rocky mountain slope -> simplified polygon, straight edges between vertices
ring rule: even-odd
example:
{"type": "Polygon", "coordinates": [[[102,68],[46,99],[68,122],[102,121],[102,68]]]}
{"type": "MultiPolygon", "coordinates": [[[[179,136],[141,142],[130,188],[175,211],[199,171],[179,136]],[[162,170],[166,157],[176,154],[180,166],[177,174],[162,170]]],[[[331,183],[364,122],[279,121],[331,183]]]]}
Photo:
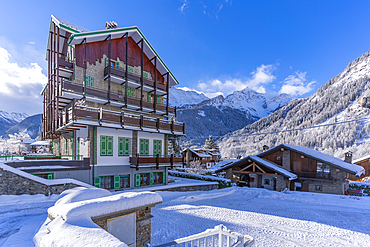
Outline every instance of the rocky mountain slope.
{"type": "Polygon", "coordinates": [[[370,127],[369,123],[370,111],[370,53],[367,52],[352,62],[345,68],[343,72],[334,77],[321,87],[311,96],[305,99],[293,100],[283,107],[272,113],[272,114],[226,136],[219,141],[219,145],[224,156],[232,157],[240,154],[244,156],[250,154],[254,154],[262,151],[262,146],[265,144],[271,147],[281,143],[285,143],[305,146],[311,148],[333,155],[339,158],[343,158],[345,151],[350,150],[354,152],[354,159],[369,154],[370,146],[370,127]],[[255,135],[254,134],[287,130],[291,129],[304,128],[316,125],[328,124],[329,122],[334,124],[324,127],[269,134],[255,135]],[[356,121],[338,124],[343,121],[355,120],[361,118],[366,118],[360,121],[356,121]]]}
{"type": "Polygon", "coordinates": [[[177,120],[181,122],[185,122],[187,138],[182,138],[182,146],[202,145],[209,135],[221,136],[250,124],[278,109],[290,101],[292,97],[286,94],[272,95],[259,93],[248,88],[246,88],[240,91],[236,91],[226,97],[221,95],[204,101],[191,107],[183,108],[179,108],[177,112],[177,120]]]}
{"type": "Polygon", "coordinates": [[[13,126],[7,130],[8,135],[9,134],[12,134],[22,132],[29,134],[29,136],[33,139],[34,139],[39,135],[39,131],[41,123],[42,114],[35,114],[37,115],[33,115],[26,118],[19,123],[13,126]]]}
{"type": "Polygon", "coordinates": [[[10,113],[3,111],[0,110],[0,136],[4,136],[5,135],[7,130],[13,126],[19,123],[28,116],[27,114],[23,113],[16,113],[14,112],[10,113]]]}
{"type": "Polygon", "coordinates": [[[193,106],[205,100],[206,100],[210,99],[202,93],[199,93],[193,90],[186,90],[174,87],[173,86],[170,90],[169,99],[170,97],[170,105],[182,108],[188,108],[193,106]]]}

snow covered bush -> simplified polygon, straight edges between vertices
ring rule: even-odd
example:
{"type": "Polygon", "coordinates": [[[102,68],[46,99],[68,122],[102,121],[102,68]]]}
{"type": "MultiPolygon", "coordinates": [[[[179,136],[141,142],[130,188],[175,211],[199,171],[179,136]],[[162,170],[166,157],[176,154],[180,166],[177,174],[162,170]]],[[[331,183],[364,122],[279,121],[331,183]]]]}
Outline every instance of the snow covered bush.
{"type": "Polygon", "coordinates": [[[349,183],[349,189],[356,189],[363,190],[363,193],[369,195],[370,195],[370,183],[365,182],[361,182],[351,181],[349,183]]]}
{"type": "Polygon", "coordinates": [[[229,187],[231,186],[231,181],[232,180],[228,179],[217,177],[210,175],[201,175],[194,173],[183,172],[171,170],[169,170],[168,173],[169,175],[179,177],[193,179],[208,181],[217,182],[219,183],[219,189],[229,187]]]}

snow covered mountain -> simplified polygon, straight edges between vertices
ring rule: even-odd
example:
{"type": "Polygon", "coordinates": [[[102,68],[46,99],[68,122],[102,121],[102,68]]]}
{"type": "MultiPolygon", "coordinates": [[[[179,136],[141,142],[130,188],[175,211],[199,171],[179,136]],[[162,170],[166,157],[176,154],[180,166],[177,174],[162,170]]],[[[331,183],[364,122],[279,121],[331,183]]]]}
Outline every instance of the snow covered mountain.
{"type": "Polygon", "coordinates": [[[222,95],[209,100],[205,101],[200,104],[204,105],[208,105],[218,107],[216,108],[228,107],[236,109],[247,112],[249,116],[250,115],[257,119],[264,117],[270,114],[277,109],[283,106],[291,100],[293,97],[287,94],[272,95],[274,94],[259,93],[247,87],[240,91],[236,91],[230,94],[225,98],[222,95]]]}
{"type": "Polygon", "coordinates": [[[187,90],[183,88],[179,88],[173,87],[170,90],[170,97],[169,95],[170,101],[170,105],[173,106],[184,108],[188,108],[201,102],[205,100],[206,100],[210,99],[202,93],[199,93],[193,90],[187,90]]]}
{"type": "Polygon", "coordinates": [[[3,111],[0,110],[0,136],[6,135],[5,134],[5,132],[11,127],[19,123],[28,116],[27,114],[23,113],[16,113],[14,112],[10,113],[3,111]]]}
{"type": "Polygon", "coordinates": [[[20,133],[20,132],[25,133],[26,133],[33,139],[34,139],[39,135],[39,131],[41,123],[42,114],[37,114],[28,117],[24,119],[19,123],[9,128],[6,132],[9,134],[20,133]]]}
{"type": "Polygon", "coordinates": [[[335,156],[339,158],[344,158],[344,152],[352,150],[354,159],[370,154],[370,71],[370,53],[367,52],[349,64],[344,70],[321,87],[310,97],[302,99],[296,99],[292,100],[286,105],[266,117],[260,119],[253,123],[224,137],[219,143],[222,154],[228,157],[232,157],[240,154],[244,156],[262,151],[262,146],[266,144],[271,147],[283,143],[306,146],[335,156]],[[299,131],[293,131],[262,135],[250,135],[255,133],[274,132],[284,130],[302,128],[324,124],[334,124],[325,127],[306,129],[299,131]],[[364,120],[344,123],[339,124],[338,122],[360,119],[364,120]]]}

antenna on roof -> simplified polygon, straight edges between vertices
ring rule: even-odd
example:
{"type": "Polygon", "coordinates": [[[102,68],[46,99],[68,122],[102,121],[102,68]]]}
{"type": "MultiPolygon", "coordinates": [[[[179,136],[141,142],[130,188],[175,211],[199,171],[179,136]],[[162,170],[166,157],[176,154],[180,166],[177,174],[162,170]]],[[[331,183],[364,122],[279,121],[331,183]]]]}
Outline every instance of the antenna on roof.
{"type": "Polygon", "coordinates": [[[117,28],[117,23],[113,21],[108,21],[110,22],[106,22],[106,29],[113,29],[117,28]]]}

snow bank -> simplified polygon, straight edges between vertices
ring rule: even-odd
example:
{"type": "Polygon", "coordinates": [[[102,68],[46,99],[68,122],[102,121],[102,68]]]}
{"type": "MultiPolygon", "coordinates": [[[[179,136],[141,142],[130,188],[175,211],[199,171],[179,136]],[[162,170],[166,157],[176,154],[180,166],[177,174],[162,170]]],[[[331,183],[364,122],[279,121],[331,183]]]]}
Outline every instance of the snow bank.
{"type": "Polygon", "coordinates": [[[71,203],[81,201],[110,196],[113,194],[107,190],[98,188],[93,188],[89,189],[81,187],[75,187],[77,188],[70,189],[63,192],[58,200],[54,205],[71,203]]]}
{"type": "Polygon", "coordinates": [[[47,219],[34,238],[34,242],[36,246],[119,246],[126,247],[127,245],[93,222],[91,218],[134,208],[160,203],[162,202],[162,198],[159,194],[152,192],[144,192],[138,193],[130,192],[109,196],[82,201],[75,201],[84,197],[100,196],[104,194],[101,190],[91,189],[77,189],[67,191],[63,197],[52,207],[48,209],[48,214],[54,220],[47,219]],[[69,201],[74,201],[76,202],[65,203],[69,201]]]}
{"type": "Polygon", "coordinates": [[[29,179],[47,186],[57,185],[68,184],[73,184],[88,188],[96,188],[93,186],[85,183],[74,179],[54,179],[50,180],[39,177],[17,169],[4,164],[0,162],[0,168],[6,171],[8,171],[18,175],[29,179]]]}

